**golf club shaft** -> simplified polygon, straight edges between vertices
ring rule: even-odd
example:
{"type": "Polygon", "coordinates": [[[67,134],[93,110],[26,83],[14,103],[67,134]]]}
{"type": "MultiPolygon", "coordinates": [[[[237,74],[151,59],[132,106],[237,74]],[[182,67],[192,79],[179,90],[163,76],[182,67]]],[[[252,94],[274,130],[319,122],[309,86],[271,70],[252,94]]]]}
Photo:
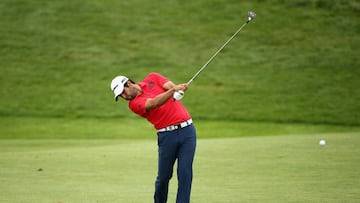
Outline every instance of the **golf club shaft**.
{"type": "Polygon", "coordinates": [[[188,87],[191,84],[194,79],[198,77],[198,76],[211,62],[219,53],[237,34],[249,23],[251,19],[249,19],[226,41],[212,56],[202,67],[187,83],[188,87]]]}

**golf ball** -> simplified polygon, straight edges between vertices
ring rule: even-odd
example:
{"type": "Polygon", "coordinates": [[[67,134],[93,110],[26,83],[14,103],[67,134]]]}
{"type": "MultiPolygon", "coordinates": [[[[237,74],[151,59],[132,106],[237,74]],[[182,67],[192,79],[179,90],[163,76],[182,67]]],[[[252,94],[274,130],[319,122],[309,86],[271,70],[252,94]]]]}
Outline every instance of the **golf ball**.
{"type": "Polygon", "coordinates": [[[322,139],[321,141],[320,139],[319,145],[321,146],[325,146],[326,145],[326,141],[322,139]]]}

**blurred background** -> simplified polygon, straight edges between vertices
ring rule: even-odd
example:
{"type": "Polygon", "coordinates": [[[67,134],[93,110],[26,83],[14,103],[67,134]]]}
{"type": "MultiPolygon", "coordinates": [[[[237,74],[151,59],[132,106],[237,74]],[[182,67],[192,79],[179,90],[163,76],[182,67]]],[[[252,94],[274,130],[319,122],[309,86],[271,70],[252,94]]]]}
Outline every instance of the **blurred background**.
{"type": "MultiPolygon", "coordinates": [[[[152,1],[142,0],[125,1],[71,0],[53,1],[1,0],[0,5],[0,69],[0,123],[3,137],[27,137],[15,131],[14,127],[21,131],[24,123],[44,128],[44,133],[51,133],[45,129],[48,122],[52,129],[51,119],[61,119],[53,124],[80,119],[110,120],[115,119],[121,124],[135,118],[134,124],[138,122],[138,117],[130,112],[125,101],[115,103],[109,86],[112,78],[118,75],[125,75],[139,82],[150,72],[159,72],[176,83],[187,82],[210,57],[247,19],[247,11],[252,10],[257,13],[257,18],[245,27],[235,39],[228,45],[193,83],[183,100],[195,120],[207,121],[270,123],[290,123],[345,126],[352,127],[360,125],[360,66],[359,57],[360,45],[359,0],[264,0],[244,1],[230,0],[226,1],[216,0],[183,1],[173,0],[152,1]]],[[[88,130],[95,126],[90,124],[82,129],[88,130]]],[[[39,133],[34,132],[34,137],[40,137],[39,133]]]]}

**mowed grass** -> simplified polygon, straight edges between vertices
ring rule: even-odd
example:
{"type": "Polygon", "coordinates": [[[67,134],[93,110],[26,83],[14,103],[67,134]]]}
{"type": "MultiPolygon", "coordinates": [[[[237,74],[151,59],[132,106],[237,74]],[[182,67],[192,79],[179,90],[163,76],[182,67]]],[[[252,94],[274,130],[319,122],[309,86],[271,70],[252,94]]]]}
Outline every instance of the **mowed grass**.
{"type": "Polygon", "coordinates": [[[360,46],[359,23],[359,3],[355,0],[344,1],[334,0],[298,0],[290,1],[276,0],[226,1],[204,0],[191,1],[159,0],[148,1],[140,0],[125,1],[109,0],[105,2],[99,0],[25,1],[1,0],[0,5],[0,47],[0,94],[0,116],[37,117],[97,117],[110,118],[117,117],[130,118],[126,103],[115,104],[109,86],[111,79],[117,75],[126,75],[137,82],[141,80],[150,72],[155,71],[163,74],[176,83],[186,83],[221,45],[246,21],[249,9],[255,11],[258,15],[216,58],[192,85],[183,100],[194,118],[218,120],[288,122],[348,125],[360,125],[359,63],[358,56],[360,46]]]}
{"type": "MultiPolygon", "coordinates": [[[[259,202],[360,202],[360,171],[356,169],[360,168],[360,133],[339,133],[337,134],[315,134],[280,136],[204,139],[199,139],[194,166],[194,177],[192,197],[192,203],[259,202]],[[318,143],[320,139],[326,139],[328,144],[324,147],[320,147],[318,143]]],[[[145,203],[152,202],[157,163],[157,143],[155,139],[148,140],[0,140],[0,147],[0,183],[0,202],[15,203],[25,202],[29,203],[114,202],[126,202],[145,203]]],[[[169,202],[175,202],[176,186],[176,172],[170,186],[169,202]]]]}
{"type": "MultiPolygon", "coordinates": [[[[67,139],[65,140],[80,139],[154,139],[156,132],[152,125],[144,119],[136,117],[130,118],[111,118],[106,119],[102,118],[84,118],[80,119],[44,117],[0,117],[1,131],[1,139],[67,139]]],[[[214,138],[237,137],[262,136],[281,135],[306,134],[348,132],[360,132],[360,126],[351,126],[316,124],[283,123],[261,122],[242,122],[222,120],[217,120],[213,121],[209,120],[193,119],[197,130],[198,138],[214,138]]]]}

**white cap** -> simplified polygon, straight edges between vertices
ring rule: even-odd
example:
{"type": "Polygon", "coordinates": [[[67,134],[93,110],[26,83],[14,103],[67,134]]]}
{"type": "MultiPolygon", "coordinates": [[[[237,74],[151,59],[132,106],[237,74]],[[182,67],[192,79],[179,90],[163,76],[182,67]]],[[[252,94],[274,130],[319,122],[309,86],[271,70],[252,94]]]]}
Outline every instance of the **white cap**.
{"type": "Polygon", "coordinates": [[[114,97],[115,101],[119,100],[118,99],[118,95],[119,97],[122,93],[124,89],[124,86],[129,79],[127,77],[123,76],[118,76],[114,78],[111,83],[111,89],[113,92],[115,96],[114,97]]]}

